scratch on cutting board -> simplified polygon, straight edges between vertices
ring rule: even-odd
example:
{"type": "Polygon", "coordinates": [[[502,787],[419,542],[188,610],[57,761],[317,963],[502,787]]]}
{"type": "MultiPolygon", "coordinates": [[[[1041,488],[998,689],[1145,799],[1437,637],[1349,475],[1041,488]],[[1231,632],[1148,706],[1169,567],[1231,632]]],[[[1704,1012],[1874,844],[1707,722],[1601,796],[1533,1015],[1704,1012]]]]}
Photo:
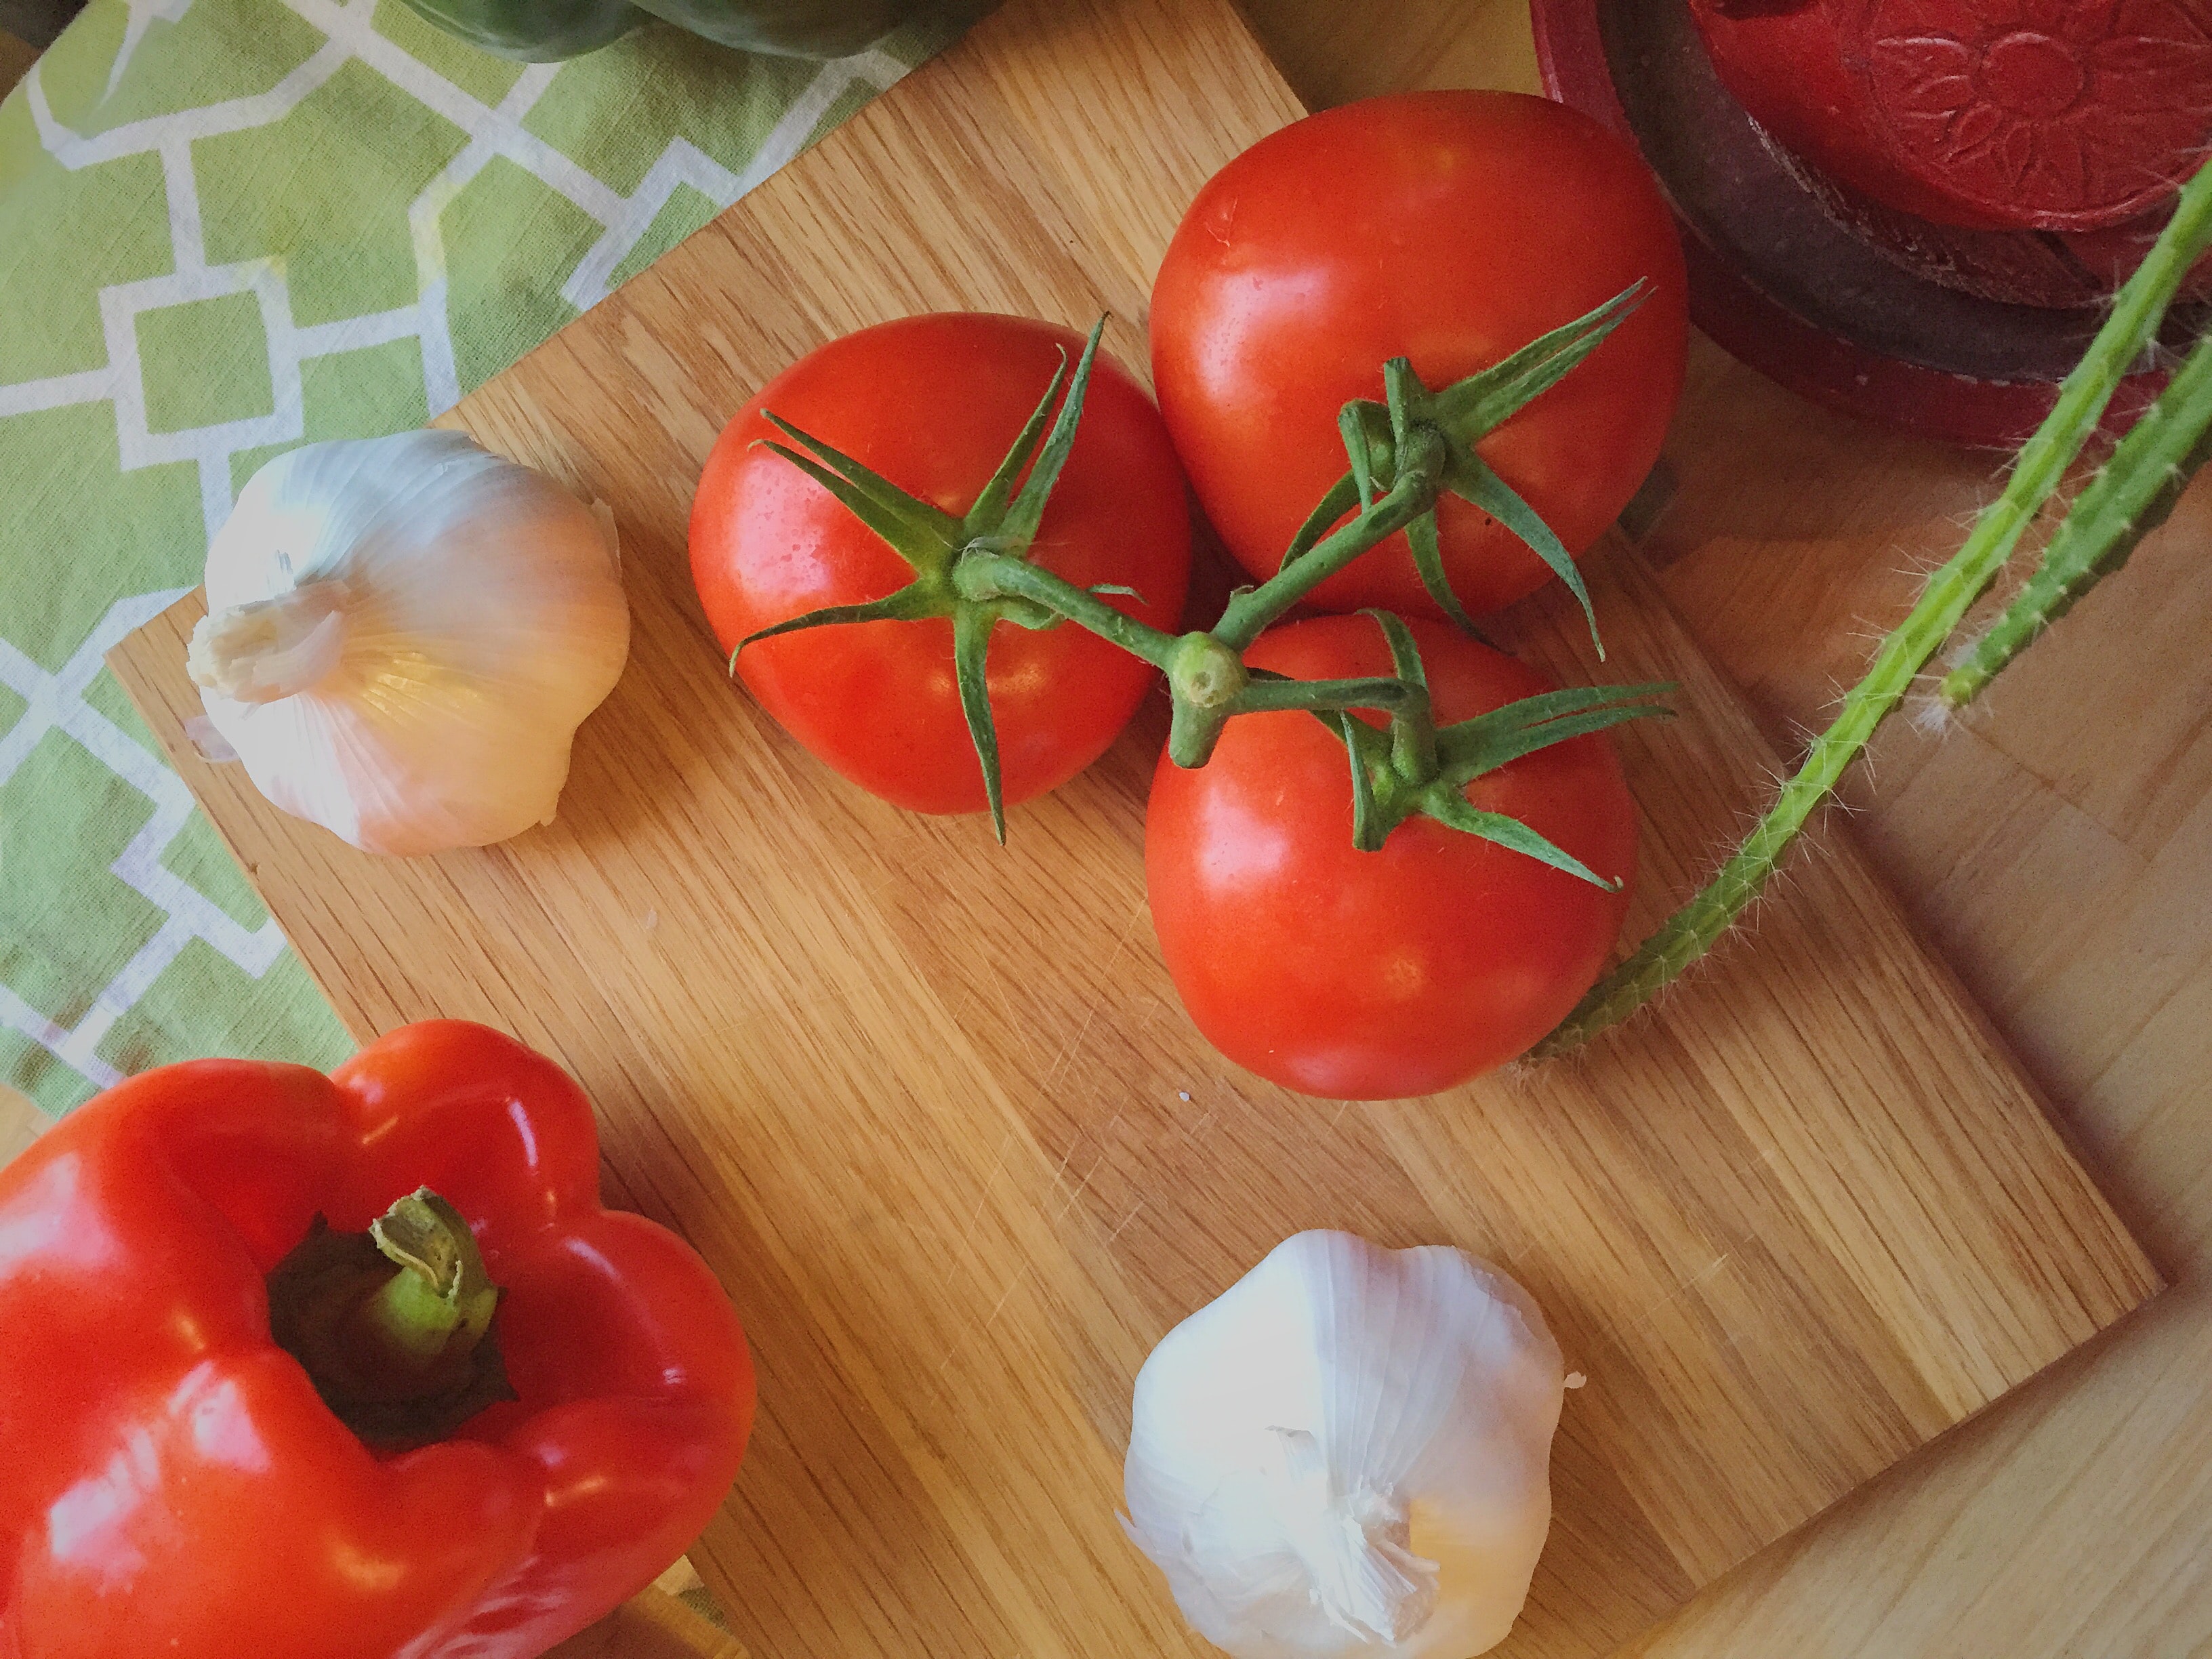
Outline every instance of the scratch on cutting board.
{"type": "Polygon", "coordinates": [[[1080,1143],[1082,1137],[1079,1133],[1070,1144],[1060,1164],[1054,1172],[1050,1184],[1056,1188],[1060,1185],[1066,1168],[1072,1158],[1074,1147],[1080,1143]]]}
{"type": "Polygon", "coordinates": [[[1025,1267],[1009,1283],[980,1328],[979,1334],[988,1331],[1016,1291],[1030,1278],[1031,1270],[1030,1267],[1025,1267]]]}
{"type": "MultiPolygon", "coordinates": [[[[1031,1277],[1035,1264],[1028,1264],[1009,1282],[979,1328],[978,1335],[989,1330],[1017,1291],[1031,1277]]],[[[1139,1199],[1105,1238],[1104,1244],[1110,1247],[1145,1208],[1145,1200],[1139,1199]]],[[[935,1374],[940,1381],[954,1360],[969,1349],[957,1346],[939,1364],[935,1374]]]]}
{"type": "Polygon", "coordinates": [[[993,975],[988,977],[1001,1008],[1007,1027],[1018,1034],[1030,1061],[1033,1065],[1039,1051],[1030,1024],[1017,1018],[1004,979],[1001,975],[993,975]]]}
{"type": "Polygon", "coordinates": [[[978,1201],[960,1237],[960,1243],[963,1246],[972,1238],[988,1200],[990,1188],[1004,1166],[1007,1152],[1015,1138],[1013,1131],[1009,1130],[1003,1138],[992,1167],[981,1185],[978,1201]]]}
{"type": "MultiPolygon", "coordinates": [[[[977,1335],[988,1331],[1015,1292],[1031,1274],[1035,1264],[1025,1264],[1007,1285],[977,1330],[977,1335]]],[[[953,1362],[963,1355],[973,1352],[973,1339],[968,1342],[957,1344],[949,1351],[934,1374],[936,1381],[940,1384],[953,1362]]]]}
{"type": "Polygon", "coordinates": [[[1066,1200],[1054,1214],[1054,1221],[1064,1218],[1073,1207],[1106,1158],[1107,1152],[1103,1149],[1082,1180],[1069,1195],[1066,1200]]]}
{"type": "MultiPolygon", "coordinates": [[[[1040,1090],[1048,1090],[1065,1065],[1079,1052],[1104,999],[1103,994],[1093,1000],[1074,1036],[1052,1064],[1040,1084],[1040,1090]]],[[[1109,970],[1127,945],[1138,923],[1147,913],[1147,905],[1141,902],[1133,908],[1112,951],[1104,960],[1100,970],[1102,976],[1109,970]]]]}
{"type": "Polygon", "coordinates": [[[1088,1134],[1102,1142],[1102,1151],[1087,1174],[1054,1214],[1055,1220],[1066,1215],[1104,1159],[1110,1147],[1108,1143],[1112,1132],[1121,1120],[1122,1113],[1118,1110],[1103,1127],[1095,1131],[1080,1131],[1071,1143],[1070,1149],[1054,1174],[1053,1185],[1060,1185],[1075,1146],[1088,1134]]]}
{"type": "Polygon", "coordinates": [[[1664,1310],[1682,1299],[1720,1270],[1734,1255],[1736,1247],[1732,1244],[1706,1267],[1650,1307],[1623,1335],[1624,1341],[1653,1323],[1664,1310]]]}

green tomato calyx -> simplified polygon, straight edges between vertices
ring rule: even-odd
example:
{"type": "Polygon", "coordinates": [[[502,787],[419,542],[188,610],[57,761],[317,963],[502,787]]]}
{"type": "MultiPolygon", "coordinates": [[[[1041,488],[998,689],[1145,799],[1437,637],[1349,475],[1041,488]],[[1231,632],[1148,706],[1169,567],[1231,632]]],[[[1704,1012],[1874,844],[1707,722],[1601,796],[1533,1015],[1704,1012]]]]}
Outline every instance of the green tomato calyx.
{"type": "MultiPolygon", "coordinates": [[[[913,582],[876,601],[817,609],[759,630],[739,641],[728,660],[731,673],[745,647],[775,635],[827,625],[948,617],[953,624],[955,670],[963,709],[981,768],[995,835],[1002,845],[1006,837],[1001,769],[988,684],[988,645],[999,621],[1032,629],[1053,626],[1068,611],[1024,592],[1018,572],[1035,570],[1030,560],[1045,507],[1072,450],[1106,318],[1099,318],[1071,375],[1065,356],[1024,428],[967,513],[959,518],[916,497],[853,458],[763,410],[763,417],[790,441],[760,441],[828,491],[902,556],[916,573],[913,582]]],[[[1090,599],[1096,611],[1144,629],[1093,595],[1079,589],[1052,578],[1053,584],[1090,599]]],[[[1104,632],[1097,617],[1078,614],[1076,619],[1104,632]]]]}
{"type": "Polygon", "coordinates": [[[1438,728],[1431,715],[1425,670],[1410,629],[1391,612],[1366,611],[1383,631],[1397,678],[1409,691],[1390,711],[1388,728],[1379,729],[1346,709],[1316,713],[1346,744],[1352,780],[1355,848],[1379,851],[1399,824],[1416,813],[1525,854],[1607,890],[1618,890],[1621,880],[1600,875],[1517,818],[1475,808],[1464,792],[1476,779],[1538,750],[1640,718],[1670,718],[1672,711],[1654,701],[1676,689],[1671,681],[1563,690],[1518,700],[1484,714],[1438,728]]]}
{"type": "Polygon", "coordinates": [[[731,655],[777,634],[830,624],[947,617],[952,622],[957,682],[999,840],[1006,837],[1000,759],[986,675],[988,641],[999,622],[1036,629],[1069,620],[1152,663],[1166,675],[1173,708],[1167,754],[1177,766],[1205,765],[1231,718],[1245,714],[1306,709],[1346,742],[1355,788],[1355,845],[1374,850],[1413,812],[1513,848],[1598,884],[1614,886],[1523,825],[1471,807],[1463,793],[1474,776],[1539,747],[1662,710],[1647,702],[1666,687],[1616,687],[1547,695],[1438,731],[1411,633],[1397,617],[1373,611],[1392,647],[1394,674],[1308,683],[1247,668],[1242,658],[1255,641],[1323,582],[1401,530],[1427,592],[1465,632],[1481,639],[1443,573],[1436,505],[1447,492],[1480,507],[1529,545],[1575,593],[1598,641],[1589,595],[1571,558],[1540,517],[1476,454],[1474,445],[1580,365],[1644,299],[1643,282],[1477,374],[1432,392],[1403,356],[1383,364],[1384,400],[1353,399],[1339,417],[1349,465],[1296,535],[1274,577],[1235,592],[1212,629],[1173,636],[1104,602],[1118,587],[1080,588],[1037,565],[1031,553],[1047,501],[1072,449],[1105,319],[1094,327],[1072,375],[1064,360],[1020,434],[969,511],[959,518],[917,499],[849,456],[763,411],[787,442],[763,441],[837,498],[909,563],[915,579],[882,599],[811,611],[749,635],[731,655]],[[1354,708],[1382,714],[1387,727],[1353,717],[1354,708]]]}

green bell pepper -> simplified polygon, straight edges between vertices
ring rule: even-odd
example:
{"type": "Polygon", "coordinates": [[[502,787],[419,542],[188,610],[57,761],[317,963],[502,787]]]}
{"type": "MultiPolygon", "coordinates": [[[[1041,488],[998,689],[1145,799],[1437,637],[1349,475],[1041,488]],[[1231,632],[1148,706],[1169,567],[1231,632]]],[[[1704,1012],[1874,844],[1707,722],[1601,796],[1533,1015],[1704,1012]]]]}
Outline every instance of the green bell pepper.
{"type": "Polygon", "coordinates": [[[814,58],[836,58],[863,51],[922,9],[923,0],[407,0],[415,10],[438,26],[493,53],[526,61],[556,61],[592,52],[656,16],[724,46],[746,51],[814,58]]]}

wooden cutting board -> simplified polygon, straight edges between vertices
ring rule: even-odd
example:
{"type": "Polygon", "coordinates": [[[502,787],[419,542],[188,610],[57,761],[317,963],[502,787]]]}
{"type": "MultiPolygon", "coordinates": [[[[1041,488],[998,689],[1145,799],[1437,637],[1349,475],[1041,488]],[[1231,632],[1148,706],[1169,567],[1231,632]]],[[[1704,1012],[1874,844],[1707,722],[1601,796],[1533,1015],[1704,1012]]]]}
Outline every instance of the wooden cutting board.
{"type": "MultiPolygon", "coordinates": [[[[759,1659],[1106,1659],[1203,1651],[1115,1522],[1131,1379],[1158,1337],[1298,1228],[1348,1226],[1389,1244],[1454,1242],[1504,1264],[1540,1301],[1585,1387],[1570,1396],[1553,1462],[1558,1516],[1526,1615],[1503,1653],[1573,1659],[1603,1653],[1723,1572],[2141,1304],[2159,1283],[1978,1016],[1841,836],[1799,860],[1750,930],[1650,1015],[1578,1058],[1419,1102],[1348,1106],[1287,1095],[1227,1066],[1191,1029],[1158,961],[1140,875],[1143,796],[1166,720],[1158,702],[1091,773],[1013,815],[1003,853],[981,822],[908,816],[854,792],[799,751],[731,687],[690,587],[684,536],[692,484],[722,422],[766,377],[825,337],[932,307],[1000,308],[1080,325],[1109,310],[1110,349],[1140,365],[1148,280],[1184,204],[1220,162],[1299,110],[1224,0],[1018,0],[444,420],[611,503],[620,520],[636,632],[626,678],[582,731],[558,822],[500,848],[407,864],[367,858],[261,802],[239,768],[204,763],[185,737],[189,599],[118,649],[113,667],[351,1030],[362,1036],[433,1013],[487,1019],[563,1058],[599,1103],[610,1187],[704,1249],[745,1316],[762,1368],[762,1425],[732,1499],[694,1556],[759,1659]]],[[[1612,661],[1600,671],[1570,608],[1542,597],[1506,619],[1524,652],[1564,680],[1677,678],[1681,719],[1619,734],[1646,822],[1635,934],[1696,884],[1779,764],[1618,539],[1591,561],[1612,661]]]]}

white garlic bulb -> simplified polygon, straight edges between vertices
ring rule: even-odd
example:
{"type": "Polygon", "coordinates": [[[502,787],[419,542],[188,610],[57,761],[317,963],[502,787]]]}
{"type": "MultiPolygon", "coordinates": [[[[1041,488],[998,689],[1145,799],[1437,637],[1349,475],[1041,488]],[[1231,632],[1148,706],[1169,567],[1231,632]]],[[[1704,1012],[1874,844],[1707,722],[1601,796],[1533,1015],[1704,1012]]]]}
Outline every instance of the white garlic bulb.
{"type": "Polygon", "coordinates": [[[1506,1275],[1449,1246],[1386,1250],[1348,1233],[1311,1231],[1291,1237],[1224,1294],[1168,1334],[1139,1373],[1124,1480],[1129,1536],[1164,1571],[1179,1607],[1198,1632],[1239,1659],[1353,1656],[1467,1659],[1502,1642],[1522,1606],[1550,1522],[1549,1450],[1563,1401],[1562,1357],[1533,1300],[1506,1275]]]}
{"type": "Polygon", "coordinates": [[[318,443],[283,454],[256,472],[210,549],[204,580],[210,615],[194,631],[188,663],[210,720],[271,802],[367,851],[406,856],[495,842],[553,817],[577,725],[611,691],[627,658],[629,625],[611,519],[535,471],[488,453],[460,434],[420,430],[373,441],[318,443]]]}

